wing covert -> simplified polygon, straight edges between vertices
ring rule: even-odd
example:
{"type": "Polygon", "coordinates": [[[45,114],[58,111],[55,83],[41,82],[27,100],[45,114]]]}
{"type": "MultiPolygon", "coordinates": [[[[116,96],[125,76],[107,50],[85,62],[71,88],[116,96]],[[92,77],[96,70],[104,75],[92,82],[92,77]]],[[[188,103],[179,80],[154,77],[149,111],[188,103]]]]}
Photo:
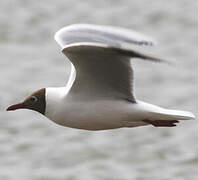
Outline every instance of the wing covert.
{"type": "Polygon", "coordinates": [[[81,98],[92,97],[96,98],[113,99],[125,99],[135,103],[135,99],[133,93],[133,71],[130,62],[129,58],[110,48],[103,46],[88,45],[84,45],[80,44],[80,45],[71,46],[67,47],[62,50],[63,52],[69,59],[74,66],[76,70],[76,78],[70,90],[70,94],[75,93],[75,97],[81,98]]]}

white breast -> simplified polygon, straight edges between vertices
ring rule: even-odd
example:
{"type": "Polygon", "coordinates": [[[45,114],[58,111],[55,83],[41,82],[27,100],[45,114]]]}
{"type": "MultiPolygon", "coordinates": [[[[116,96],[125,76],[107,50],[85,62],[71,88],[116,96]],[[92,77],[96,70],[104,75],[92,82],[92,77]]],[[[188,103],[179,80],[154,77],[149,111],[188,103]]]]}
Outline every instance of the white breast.
{"type": "Polygon", "coordinates": [[[111,129],[123,127],[132,127],[136,126],[145,125],[145,123],[139,121],[143,118],[142,112],[138,110],[140,108],[136,105],[126,101],[110,100],[99,100],[87,99],[83,101],[79,101],[75,99],[67,98],[67,96],[64,96],[62,89],[56,88],[46,88],[46,111],[45,115],[54,122],[60,125],[74,128],[92,130],[98,130],[111,129]]]}

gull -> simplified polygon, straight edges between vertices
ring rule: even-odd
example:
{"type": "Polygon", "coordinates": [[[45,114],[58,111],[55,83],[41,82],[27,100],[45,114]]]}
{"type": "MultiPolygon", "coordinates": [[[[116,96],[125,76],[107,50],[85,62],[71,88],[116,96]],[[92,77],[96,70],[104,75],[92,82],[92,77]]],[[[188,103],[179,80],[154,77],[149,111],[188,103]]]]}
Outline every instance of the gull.
{"type": "Polygon", "coordinates": [[[71,70],[67,85],[63,87],[51,87],[43,88],[33,93],[20,103],[11,106],[6,109],[9,111],[19,109],[28,109],[36,111],[44,115],[52,121],[60,125],[68,127],[89,130],[104,130],[127,127],[134,127],[152,125],[155,127],[173,127],[181,120],[186,120],[195,119],[193,113],[185,111],[167,109],[138,100],[134,95],[133,82],[134,77],[132,68],[131,59],[136,58],[157,62],[164,62],[164,60],[136,50],[134,46],[154,45],[154,41],[149,37],[134,31],[122,28],[108,26],[85,24],[74,24],[62,28],[55,34],[54,38],[61,47],[64,55],[70,60],[71,70]]]}

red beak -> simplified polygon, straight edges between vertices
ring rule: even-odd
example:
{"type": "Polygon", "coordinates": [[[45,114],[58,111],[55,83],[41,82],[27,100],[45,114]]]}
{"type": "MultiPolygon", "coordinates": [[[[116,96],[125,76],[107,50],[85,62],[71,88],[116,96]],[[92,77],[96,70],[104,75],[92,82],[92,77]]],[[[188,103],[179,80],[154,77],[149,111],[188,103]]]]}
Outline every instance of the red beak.
{"type": "Polygon", "coordinates": [[[5,110],[10,111],[19,109],[24,108],[24,107],[23,103],[17,103],[19,104],[15,104],[10,106],[5,110]]]}

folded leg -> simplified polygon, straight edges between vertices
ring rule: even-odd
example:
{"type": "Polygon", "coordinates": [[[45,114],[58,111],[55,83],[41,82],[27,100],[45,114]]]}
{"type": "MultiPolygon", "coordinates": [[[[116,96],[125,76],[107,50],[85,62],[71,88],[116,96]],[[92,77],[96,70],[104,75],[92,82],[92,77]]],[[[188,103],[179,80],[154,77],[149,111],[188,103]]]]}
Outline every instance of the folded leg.
{"type": "Polygon", "coordinates": [[[143,120],[143,121],[156,127],[171,127],[175,126],[177,125],[175,124],[180,122],[177,120],[143,120]]]}

